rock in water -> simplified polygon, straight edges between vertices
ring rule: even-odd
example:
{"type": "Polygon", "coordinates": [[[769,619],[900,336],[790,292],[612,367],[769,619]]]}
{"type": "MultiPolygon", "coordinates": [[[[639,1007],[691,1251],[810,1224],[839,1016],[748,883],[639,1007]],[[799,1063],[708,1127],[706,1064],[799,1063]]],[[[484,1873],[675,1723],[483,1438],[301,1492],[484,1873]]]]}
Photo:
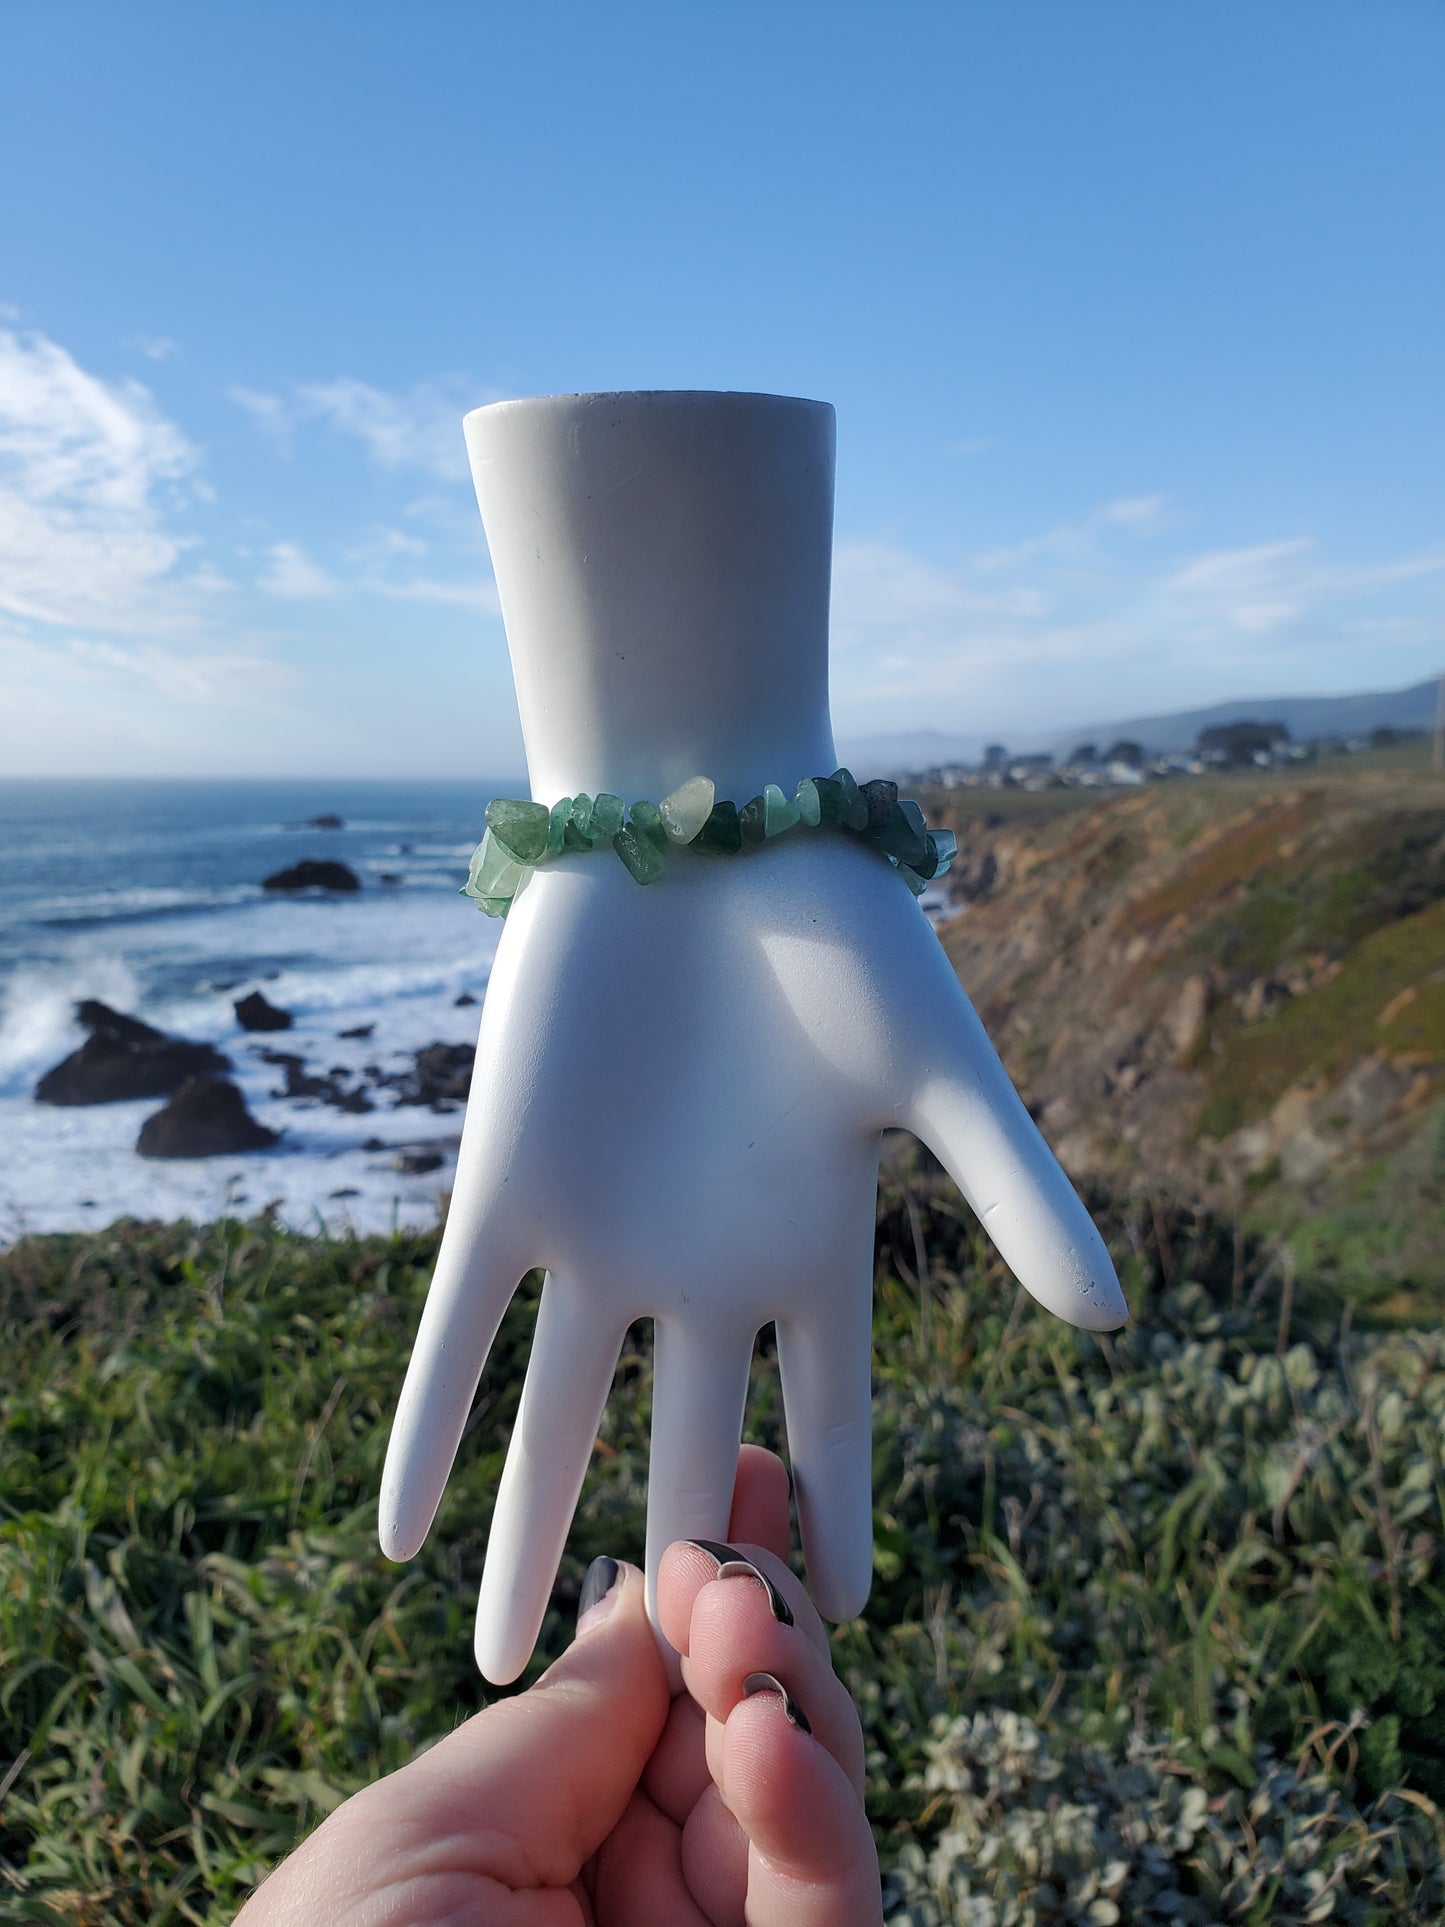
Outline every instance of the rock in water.
{"type": "Polygon", "coordinates": [[[226,1072],[230,1061],[211,1045],[175,1038],[93,999],[77,1004],[76,1016],[90,1034],[83,1045],[41,1078],[35,1089],[36,1100],[57,1105],[82,1105],[164,1096],[176,1090],[187,1077],[226,1072]]]}
{"type": "Polygon", "coordinates": [[[238,1022],[247,1031],[275,1031],[289,1029],[293,1022],[292,1014],[272,1005],[261,992],[256,991],[233,1003],[238,1022]]]}
{"type": "Polygon", "coordinates": [[[465,1099],[469,1093],[476,1048],[467,1044],[435,1043],[416,1052],[414,1073],[404,1080],[399,1102],[433,1105],[444,1104],[465,1099]]]}
{"type": "Polygon", "coordinates": [[[444,1161],[441,1151],[427,1148],[401,1150],[393,1159],[392,1168],[402,1174],[423,1174],[440,1168],[444,1161]]]}
{"type": "Polygon", "coordinates": [[[249,1113],[239,1089],[227,1079],[194,1075],[186,1079],[165,1107],[144,1122],[135,1148],[142,1157],[179,1159],[208,1157],[269,1148],[276,1143],[279,1134],[258,1123],[249,1113]]]}
{"type": "Polygon", "coordinates": [[[345,827],[344,820],[340,815],[334,812],[323,812],[309,819],[308,827],[329,830],[341,830],[345,827]]]}
{"type": "Polygon", "coordinates": [[[262,888],[270,892],[292,892],[310,889],[318,889],[336,892],[354,892],[360,889],[360,880],[348,865],[337,861],[306,859],[264,878],[262,888]]]}

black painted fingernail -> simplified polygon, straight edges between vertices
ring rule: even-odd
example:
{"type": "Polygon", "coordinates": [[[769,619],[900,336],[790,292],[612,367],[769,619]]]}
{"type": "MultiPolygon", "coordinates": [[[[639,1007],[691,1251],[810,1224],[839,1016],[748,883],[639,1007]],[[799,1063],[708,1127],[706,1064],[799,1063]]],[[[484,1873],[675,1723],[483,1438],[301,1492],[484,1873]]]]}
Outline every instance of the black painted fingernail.
{"type": "Polygon", "coordinates": [[[610,1557],[602,1556],[593,1560],[587,1569],[579,1595],[577,1616],[579,1627],[588,1614],[610,1593],[616,1584],[621,1569],[618,1561],[610,1557]]]}
{"type": "Polygon", "coordinates": [[[800,1705],[794,1700],[782,1683],[774,1675],[764,1672],[754,1672],[744,1679],[744,1695],[751,1696],[760,1692],[775,1692],[782,1700],[785,1714],[791,1724],[806,1733],[811,1734],[812,1728],[800,1705]]]}
{"type": "Polygon", "coordinates": [[[697,1546],[718,1562],[718,1577],[748,1576],[760,1582],[767,1594],[774,1619],[787,1626],[795,1625],[794,1617],[783,1595],[765,1573],[734,1548],[722,1543],[694,1539],[688,1542],[697,1546]]]}

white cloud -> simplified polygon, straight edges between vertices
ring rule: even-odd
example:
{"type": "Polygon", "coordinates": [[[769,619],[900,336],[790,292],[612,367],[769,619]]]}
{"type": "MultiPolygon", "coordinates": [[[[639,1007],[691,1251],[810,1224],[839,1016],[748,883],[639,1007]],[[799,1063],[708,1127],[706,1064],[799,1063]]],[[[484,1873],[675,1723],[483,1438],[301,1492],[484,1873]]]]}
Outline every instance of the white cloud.
{"type": "Polygon", "coordinates": [[[465,607],[490,615],[499,615],[500,605],[495,585],[489,582],[466,583],[424,579],[402,582],[396,582],[378,578],[365,578],[360,585],[368,591],[392,599],[465,607]]]}
{"type": "Polygon", "coordinates": [[[1336,562],[1305,536],[1157,559],[1159,539],[1185,524],[1155,495],[1113,500],[1081,518],[987,555],[941,563],[892,542],[840,542],[835,563],[833,682],[838,724],[845,733],[918,726],[921,716],[937,726],[1028,735],[1103,714],[1167,710],[1230,697],[1400,684],[1433,672],[1445,619],[1445,553],[1439,549],[1361,562],[1336,562]]]}
{"type": "Polygon", "coordinates": [[[327,383],[303,386],[296,392],[301,411],[362,442],[375,462],[386,469],[420,469],[448,481],[464,481],[468,470],[460,421],[464,412],[495,396],[432,383],[418,385],[403,394],[390,393],[348,376],[327,383]]]}
{"type": "Polygon", "coordinates": [[[427,554],[430,546],[426,540],[408,532],[389,527],[383,527],[374,532],[371,545],[372,551],[391,557],[402,555],[421,556],[427,554]]]}
{"type": "Polygon", "coordinates": [[[292,426],[291,412],[285,402],[276,395],[239,386],[233,386],[227,390],[228,399],[244,410],[264,431],[282,441],[288,437],[292,426]]]}
{"type": "Polygon", "coordinates": [[[41,692],[52,700],[66,696],[137,695],[167,704],[208,705],[274,700],[296,684],[295,672],[267,656],[238,647],[224,647],[201,652],[149,642],[121,642],[105,637],[71,636],[42,642],[18,629],[0,627],[0,712],[18,718],[30,699],[41,692]]]}
{"type": "Polygon", "coordinates": [[[896,633],[956,625],[966,617],[992,616],[1037,617],[1047,612],[1048,598],[1031,587],[981,590],[957,571],[932,563],[894,542],[845,540],[835,547],[833,577],[834,633],[844,642],[863,639],[882,626],[896,633]]]}
{"type": "Polygon", "coordinates": [[[465,482],[467,467],[461,424],[463,415],[479,405],[502,398],[501,390],[483,389],[459,379],[419,383],[404,391],[388,391],[353,377],[341,376],[327,382],[298,384],[286,396],[234,385],[227,395],[277,441],[286,442],[305,423],[320,424],[360,442],[376,465],[389,470],[418,470],[449,483],[465,482]]]}
{"type": "Polygon", "coordinates": [[[1095,527],[1120,527],[1142,534],[1157,530],[1165,520],[1166,508],[1165,499],[1157,494],[1119,499],[1106,504],[1092,518],[1095,527]]]}
{"type": "Polygon", "coordinates": [[[258,579],[258,586],[268,594],[283,598],[312,599],[332,597],[340,593],[342,585],[322,567],[311,560],[298,545],[283,542],[272,545],[267,552],[269,565],[258,579]]]}
{"type": "Polygon", "coordinates": [[[130,345],[147,358],[158,363],[163,362],[176,352],[178,345],[172,338],[163,336],[140,335],[132,338],[130,345]]]}
{"type": "Polygon", "coordinates": [[[0,607],[28,620],[115,632],[173,630],[184,620],[190,589],[177,570],[191,541],[175,529],[176,513],[197,496],[198,452],[181,431],[161,414],[148,390],[131,380],[109,383],[81,368],[64,349],[42,335],[0,329],[0,607]]]}

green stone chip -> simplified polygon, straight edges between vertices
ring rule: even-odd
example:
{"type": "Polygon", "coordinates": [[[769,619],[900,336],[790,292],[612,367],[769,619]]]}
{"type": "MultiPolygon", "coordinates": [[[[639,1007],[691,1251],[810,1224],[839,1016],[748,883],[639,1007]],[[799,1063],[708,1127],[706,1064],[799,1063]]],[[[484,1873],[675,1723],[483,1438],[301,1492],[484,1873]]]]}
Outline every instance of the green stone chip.
{"type": "Polygon", "coordinates": [[[497,840],[518,863],[528,865],[538,862],[546,852],[550,819],[548,807],[540,803],[510,799],[495,799],[487,805],[486,818],[488,827],[497,840]]]}
{"type": "Polygon", "coordinates": [[[821,804],[817,780],[805,777],[797,786],[794,800],[802,823],[809,827],[816,827],[821,821],[821,804]]]}
{"type": "Polygon", "coordinates": [[[787,799],[779,785],[767,784],[763,793],[764,835],[768,838],[773,838],[796,826],[802,818],[798,803],[787,799]]]}
{"type": "Polygon", "coordinates": [[[641,799],[632,804],[629,810],[630,826],[659,849],[665,851],[668,843],[667,829],[659,807],[650,801],[641,799]]]}
{"type": "Polygon", "coordinates": [[[840,824],[844,819],[844,793],[841,785],[836,778],[820,776],[811,779],[819,799],[820,821],[825,824],[840,824]]]}
{"type": "Polygon", "coordinates": [[[595,842],[610,841],[623,828],[624,808],[621,798],[611,793],[604,792],[598,794],[594,801],[589,831],[595,842]]]}
{"type": "Polygon", "coordinates": [[[644,885],[659,881],[666,873],[666,863],[662,853],[652,840],[629,825],[623,828],[612,837],[612,846],[627,869],[639,884],[644,885]]]}
{"type": "Polygon", "coordinates": [[[743,840],[746,844],[757,845],[765,839],[765,803],[762,795],[757,795],[738,809],[737,814],[743,840]]]}
{"type": "Polygon", "coordinates": [[[941,875],[946,872],[956,858],[958,845],[955,832],[949,829],[934,829],[929,832],[937,857],[937,869],[935,874],[941,875]]]}
{"type": "Polygon", "coordinates": [[[551,807],[545,856],[551,858],[560,854],[565,846],[565,832],[570,817],[571,799],[563,796],[551,807]]]}
{"type": "Polygon", "coordinates": [[[927,829],[920,833],[909,820],[896,801],[878,823],[871,823],[863,835],[869,846],[896,860],[916,869],[928,859],[927,829]]]}
{"type": "Polygon", "coordinates": [[[693,840],[691,847],[708,854],[729,855],[738,853],[742,847],[742,832],[737,808],[730,800],[716,804],[702,828],[693,840]]]}
{"type": "Polygon", "coordinates": [[[869,815],[868,805],[850,771],[845,768],[841,768],[834,772],[834,780],[840,787],[842,794],[842,806],[839,819],[846,828],[860,833],[868,827],[869,815]]]}

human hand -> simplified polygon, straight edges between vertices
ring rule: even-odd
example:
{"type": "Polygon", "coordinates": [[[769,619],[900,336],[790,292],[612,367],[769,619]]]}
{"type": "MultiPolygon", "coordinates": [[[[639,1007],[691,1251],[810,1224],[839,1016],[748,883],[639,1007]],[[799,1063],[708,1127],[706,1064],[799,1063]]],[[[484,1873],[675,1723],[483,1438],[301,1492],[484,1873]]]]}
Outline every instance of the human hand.
{"type": "Polygon", "coordinates": [[[880,1131],[909,1127],[938,1153],[1021,1282],[1053,1312],[1095,1330],[1121,1324],[1127,1311],[1097,1230],[1028,1116],[931,929],[896,872],[848,836],[800,831],[730,860],[677,851],[663,882],[640,889],[607,850],[557,859],[532,875],[508,915],[482,1013],[475,1071],[448,1222],[390,1440],[380,1507],[381,1545],[392,1559],[412,1557],[430,1528],[497,1325],[521,1276],[534,1265],[547,1270],[528,1374],[499,1490],[478,1605],[476,1651],[483,1674],[502,1683],[519,1675],[536,1640],[627,1325],[651,1316],[656,1340],[646,1567],[654,1588],[662,1550],[677,1539],[724,1537],[755,1333],[774,1319],[808,1583],[825,1615],[844,1620],[862,1609],[871,1579],[870,1346],[873,1230],[880,1131]]]}
{"type": "MultiPolygon", "coordinates": [[[[686,1691],[669,1702],[666,1668],[645,1611],[642,1573],[620,1565],[610,1590],[580,1618],[577,1641],[534,1687],[477,1715],[408,1766],[343,1803],[245,1905],[236,1927],[419,1927],[449,1920],[550,1927],[877,1927],[882,1915],[877,1861],[862,1802],[863,1744],[855,1708],[831,1667],[823,1624],[785,1562],[789,1544],[787,1474],[775,1455],[742,1447],[728,1531],[730,1544],[753,1568],[723,1579],[716,1556],[693,1544],[671,1547],[661,1565],[657,1600],[665,1634],[681,1655],[686,1691]],[[761,1672],[783,1688],[754,1684],[761,1672]]],[[[611,1562],[597,1562],[588,1591],[595,1591],[611,1562]]]]}

